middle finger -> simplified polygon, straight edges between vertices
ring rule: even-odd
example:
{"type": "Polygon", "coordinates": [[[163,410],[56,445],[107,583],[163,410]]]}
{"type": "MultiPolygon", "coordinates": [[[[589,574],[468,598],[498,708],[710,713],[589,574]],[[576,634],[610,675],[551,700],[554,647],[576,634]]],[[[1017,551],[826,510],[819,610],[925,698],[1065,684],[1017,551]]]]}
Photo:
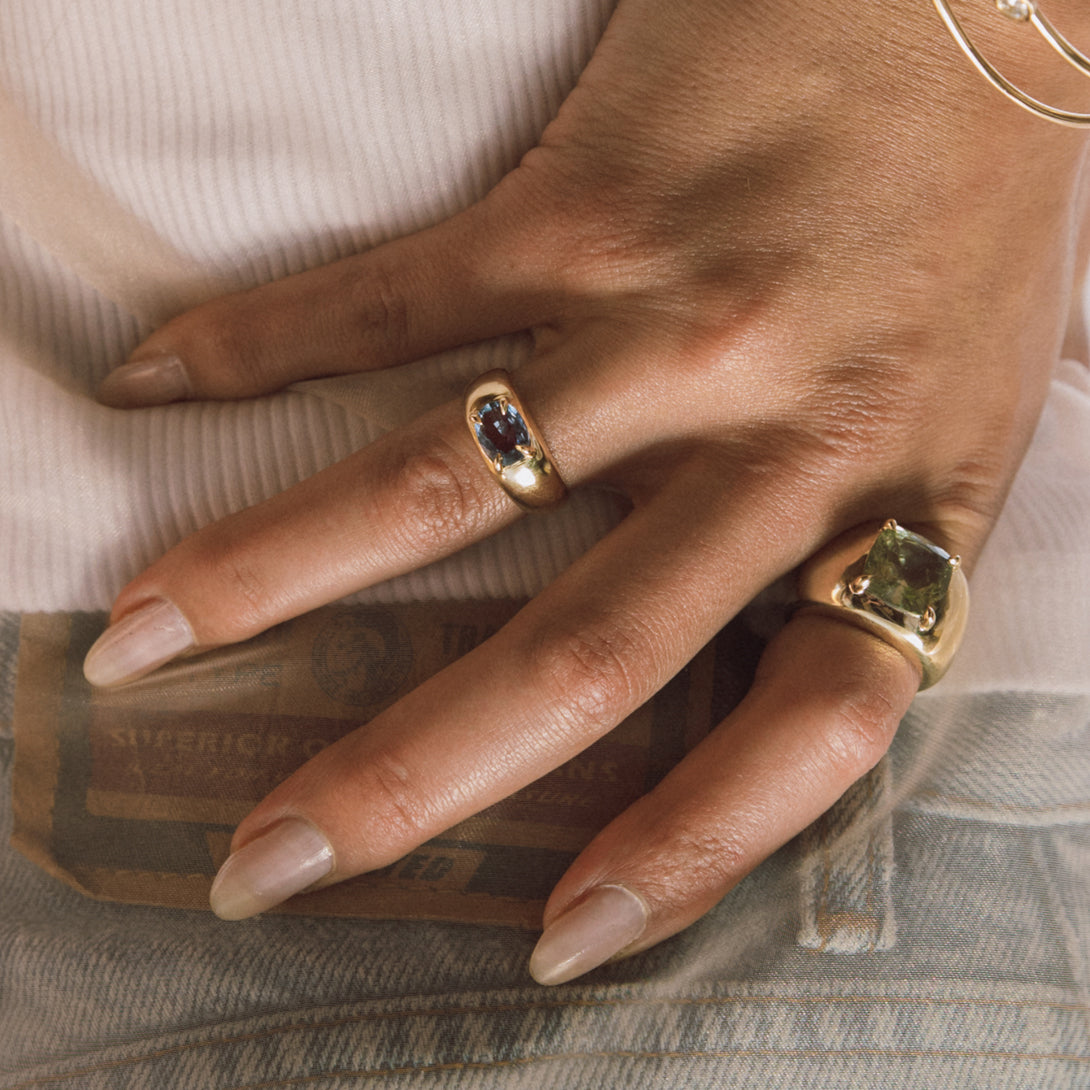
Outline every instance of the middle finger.
{"type": "Polygon", "coordinates": [[[503,630],[366,725],[323,751],[280,785],[240,825],[213,899],[217,912],[238,919],[266,909],[321,878],[325,884],[390,864],[424,841],[512,793],[578,753],[638,707],[681,668],[758,586],[794,563],[807,544],[764,546],[763,520],[773,512],[761,495],[715,495],[705,474],[680,472],[670,487],[641,507],[517,615],[503,630]],[[299,843],[311,844],[306,855],[326,870],[299,867],[299,843]]]}

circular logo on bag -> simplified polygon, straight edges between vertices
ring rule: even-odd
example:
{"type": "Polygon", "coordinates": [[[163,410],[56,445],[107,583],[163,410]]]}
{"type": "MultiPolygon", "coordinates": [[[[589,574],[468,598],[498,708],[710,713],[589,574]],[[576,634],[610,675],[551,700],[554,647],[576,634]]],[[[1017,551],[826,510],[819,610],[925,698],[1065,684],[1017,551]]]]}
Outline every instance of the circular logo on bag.
{"type": "Polygon", "coordinates": [[[340,703],[360,707],[378,704],[396,693],[407,679],[413,663],[412,641],[404,626],[393,612],[382,608],[339,609],[321,627],[312,648],[312,673],[317,683],[326,694],[340,703]]]}

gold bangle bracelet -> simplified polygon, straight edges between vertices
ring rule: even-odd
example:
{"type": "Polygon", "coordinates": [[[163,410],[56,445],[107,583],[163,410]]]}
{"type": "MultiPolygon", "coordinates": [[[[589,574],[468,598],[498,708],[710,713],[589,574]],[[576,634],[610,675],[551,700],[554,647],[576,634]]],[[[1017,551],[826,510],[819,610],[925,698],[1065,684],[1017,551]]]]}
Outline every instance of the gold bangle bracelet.
{"type": "MultiPolygon", "coordinates": [[[[976,48],[954,14],[948,0],[933,0],[934,5],[951,36],[974,66],[989,83],[1009,99],[1034,115],[1064,126],[1090,129],[1090,114],[1066,111],[1041,102],[1020,89],[1003,76],[976,48]]],[[[1090,76],[1090,59],[1071,44],[1047,19],[1039,10],[1035,0],[995,0],[996,10],[1014,21],[1031,25],[1061,57],[1084,75],[1090,76]]]]}

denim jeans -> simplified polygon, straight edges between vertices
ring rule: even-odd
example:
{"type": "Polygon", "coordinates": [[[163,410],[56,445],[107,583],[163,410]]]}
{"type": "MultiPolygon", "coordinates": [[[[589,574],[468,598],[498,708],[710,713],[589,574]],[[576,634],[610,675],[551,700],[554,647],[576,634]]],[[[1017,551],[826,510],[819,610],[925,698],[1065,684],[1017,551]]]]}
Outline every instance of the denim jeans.
{"type": "MultiPolygon", "coordinates": [[[[242,923],[223,923],[208,913],[96,903],[63,886],[5,846],[0,854],[0,1087],[132,1088],[169,1087],[227,1090],[293,1087],[636,1087],[973,1088],[999,1090],[1090,1087],[1090,801],[1090,697],[1008,692],[920,699],[906,719],[890,756],[813,828],[771,859],[695,926],[651,951],[552,990],[531,983],[524,966],[536,936],[523,930],[461,924],[266,916],[242,923]]],[[[15,618],[5,617],[0,717],[8,721],[15,618]]],[[[11,736],[1,739],[3,843],[10,834],[11,736]]]]}

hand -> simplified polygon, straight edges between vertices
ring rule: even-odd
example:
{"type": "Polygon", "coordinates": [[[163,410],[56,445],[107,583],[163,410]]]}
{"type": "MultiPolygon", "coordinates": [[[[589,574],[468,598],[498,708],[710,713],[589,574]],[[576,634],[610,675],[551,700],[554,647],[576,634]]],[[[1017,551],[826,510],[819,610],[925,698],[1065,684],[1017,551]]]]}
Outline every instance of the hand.
{"type": "MultiPolygon", "coordinates": [[[[480,203],[431,229],[359,256],[202,306],[159,329],[103,386],[102,399],[119,406],[264,394],[303,378],[399,364],[456,344],[531,329],[536,349],[517,381],[570,487],[596,482],[621,490],[632,502],[628,517],[493,638],[285,780],[240,826],[213,897],[218,912],[238,919],[302,890],[380,867],[577,754],[651,696],[756,593],[848,528],[892,516],[973,563],[1032,433],[1063,332],[1074,264],[1084,138],[1026,116],[996,97],[955,50],[926,2],[895,13],[860,4],[847,28],[828,4],[621,1],[592,62],[537,148],[480,203]]],[[[802,613],[768,647],[752,690],[735,712],[649,794],[599,833],[554,890],[532,971],[547,984],[572,978],[614,954],[647,948],[696,920],[766,856],[818,816],[883,755],[919,683],[918,669],[891,646],[840,622],[802,613]]],[[[519,517],[475,451],[458,404],[445,405],[272,500],[208,527],[182,542],[123,590],[86,670],[98,684],[126,681],[183,651],[241,641],[280,621],[458,550],[519,517]]]]}

